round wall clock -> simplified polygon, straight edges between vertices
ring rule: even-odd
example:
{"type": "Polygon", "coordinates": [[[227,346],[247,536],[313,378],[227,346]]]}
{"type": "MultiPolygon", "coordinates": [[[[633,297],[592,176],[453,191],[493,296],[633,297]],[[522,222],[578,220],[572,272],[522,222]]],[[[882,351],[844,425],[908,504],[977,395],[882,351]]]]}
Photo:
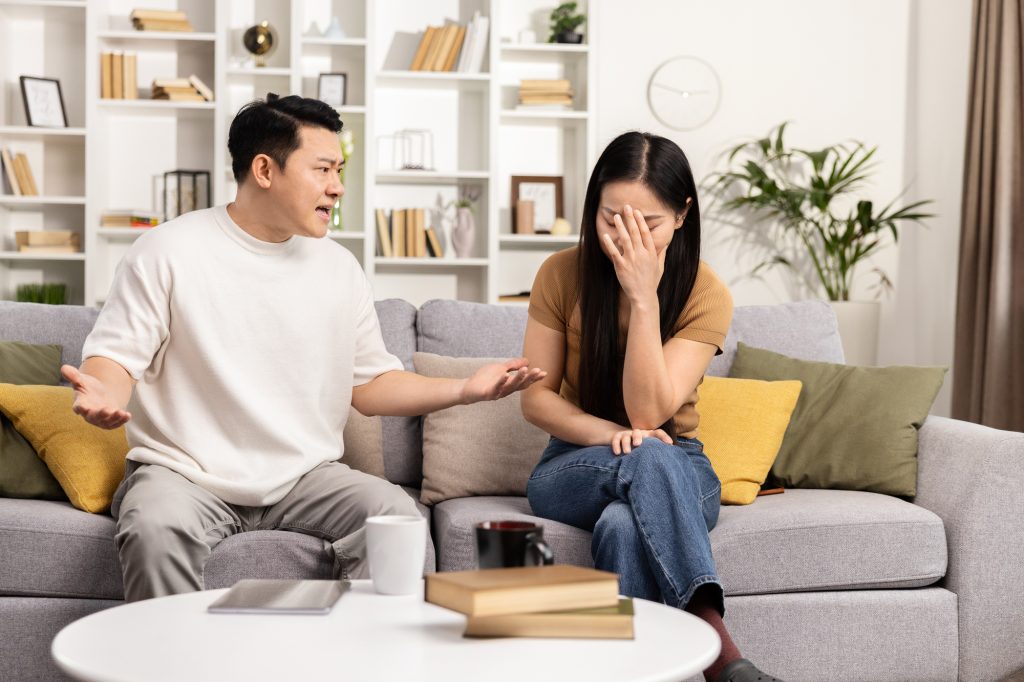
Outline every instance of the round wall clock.
{"type": "Polygon", "coordinates": [[[713,67],[705,61],[696,57],[683,55],[671,58],[659,65],[652,73],[648,83],[647,94],[649,108],[657,120],[672,129],[682,131],[693,130],[707,123],[714,115],[719,107],[721,96],[721,82],[713,67]]]}

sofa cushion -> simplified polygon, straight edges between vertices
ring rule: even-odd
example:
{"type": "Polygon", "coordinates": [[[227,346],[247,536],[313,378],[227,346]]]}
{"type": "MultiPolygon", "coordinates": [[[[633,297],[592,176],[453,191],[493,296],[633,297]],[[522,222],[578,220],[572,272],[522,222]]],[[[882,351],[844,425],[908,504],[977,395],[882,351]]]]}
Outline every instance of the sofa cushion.
{"type": "MultiPolygon", "coordinates": [[[[123,591],[120,565],[114,543],[115,522],[109,515],[87,514],[62,501],[0,499],[0,595],[123,599],[123,591]]],[[[240,578],[321,578],[330,575],[331,567],[323,551],[323,541],[315,537],[282,531],[253,531],[235,535],[216,546],[207,565],[207,588],[227,587],[240,578]]],[[[435,571],[433,539],[429,537],[425,571],[435,571]]],[[[430,509],[417,503],[421,512],[430,520],[430,509]]],[[[405,488],[412,498],[418,499],[419,490],[405,488]]]]}
{"type": "MultiPolygon", "coordinates": [[[[422,461],[420,417],[395,417],[371,417],[381,423],[381,455],[387,480],[400,485],[419,487],[422,476],[422,461]]],[[[401,360],[406,370],[413,371],[412,357],[416,349],[416,308],[406,301],[399,299],[386,299],[374,303],[386,349],[401,360]]]]}
{"type": "Polygon", "coordinates": [[[78,367],[81,363],[81,349],[86,337],[93,327],[99,310],[90,307],[71,305],[52,305],[5,301],[0,301],[0,339],[21,341],[34,344],[57,344],[62,347],[61,362],[78,367]]]}
{"type": "MultiPolygon", "coordinates": [[[[425,415],[423,422],[423,480],[421,502],[435,504],[446,499],[478,495],[525,495],[528,478],[548,443],[548,434],[529,423],[522,416],[520,394],[517,392],[500,400],[478,402],[471,405],[458,405],[425,415]]],[[[429,377],[467,378],[485,364],[504,361],[494,358],[454,358],[419,352],[413,356],[417,372],[429,377]]]]}
{"type": "MultiPolygon", "coordinates": [[[[753,505],[722,507],[717,527],[711,532],[712,549],[721,580],[728,595],[824,590],[915,587],[932,584],[945,575],[947,554],[943,524],[934,513],[894,497],[855,491],[789,490],[784,494],[759,498],[753,505]]],[[[526,498],[487,497],[452,499],[434,506],[435,534],[440,548],[439,571],[475,568],[475,541],[472,528],[478,521],[504,519],[539,521],[544,527],[544,537],[552,547],[556,562],[593,566],[590,554],[591,534],[571,526],[531,516],[526,498]]]]}
{"type": "Polygon", "coordinates": [[[527,316],[527,310],[522,307],[500,306],[460,301],[435,299],[425,303],[419,310],[416,321],[417,335],[417,350],[438,355],[456,357],[502,357],[509,358],[521,356],[527,316]]]}
{"type": "Polygon", "coordinates": [[[109,509],[113,494],[123,478],[128,447],[124,427],[110,430],[91,425],[72,411],[74,394],[71,388],[60,386],[20,386],[0,383],[0,410],[30,443],[57,480],[75,507],[93,513],[105,512],[109,509]]]}
{"type": "Polygon", "coordinates": [[[712,359],[707,374],[713,376],[727,376],[734,359],[738,342],[790,356],[797,359],[837,363],[844,363],[844,356],[835,315],[831,307],[823,301],[802,301],[782,304],[736,307],[726,340],[724,353],[712,359]]]}

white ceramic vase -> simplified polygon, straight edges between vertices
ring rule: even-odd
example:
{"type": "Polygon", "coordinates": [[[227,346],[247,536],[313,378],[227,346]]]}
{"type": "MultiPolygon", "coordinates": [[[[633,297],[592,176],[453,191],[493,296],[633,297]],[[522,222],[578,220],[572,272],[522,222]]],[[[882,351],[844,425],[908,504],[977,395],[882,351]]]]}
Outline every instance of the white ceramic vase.
{"type": "Polygon", "coordinates": [[[880,305],[877,301],[832,301],[830,304],[836,316],[846,364],[862,366],[875,366],[877,361],[878,336],[880,305]]]}
{"type": "Polygon", "coordinates": [[[470,256],[472,251],[475,237],[475,222],[472,213],[468,207],[461,207],[457,209],[455,223],[452,228],[451,235],[452,245],[458,258],[466,258],[470,256]]]}

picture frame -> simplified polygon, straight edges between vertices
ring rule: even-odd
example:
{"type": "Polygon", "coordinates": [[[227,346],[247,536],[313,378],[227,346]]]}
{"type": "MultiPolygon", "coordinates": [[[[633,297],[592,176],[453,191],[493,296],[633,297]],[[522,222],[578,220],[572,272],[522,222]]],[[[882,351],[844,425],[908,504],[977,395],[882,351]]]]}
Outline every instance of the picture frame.
{"type": "MultiPolygon", "coordinates": [[[[564,216],[563,195],[563,176],[522,176],[512,175],[511,180],[511,204],[514,213],[520,201],[532,201],[534,209],[533,224],[535,233],[544,234],[549,233],[556,219],[564,216]]],[[[512,220],[513,227],[517,221],[517,216],[513,215],[512,220]]]]}
{"type": "Polygon", "coordinates": [[[68,123],[59,79],[54,79],[21,75],[20,84],[27,122],[28,126],[54,128],[67,128],[68,123]]]}
{"type": "Polygon", "coordinates": [[[317,99],[326,103],[334,107],[344,106],[347,101],[347,73],[341,72],[331,72],[327,73],[320,73],[318,78],[317,99]]]}

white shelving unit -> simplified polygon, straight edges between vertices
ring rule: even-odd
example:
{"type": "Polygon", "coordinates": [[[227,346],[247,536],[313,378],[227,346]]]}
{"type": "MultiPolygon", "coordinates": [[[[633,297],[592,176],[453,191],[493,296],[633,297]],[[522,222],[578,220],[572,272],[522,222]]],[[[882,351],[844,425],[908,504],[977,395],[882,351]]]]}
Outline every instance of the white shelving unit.
{"type": "MultiPolygon", "coordinates": [[[[160,182],[165,171],[183,168],[210,171],[214,204],[232,201],[236,189],[227,150],[228,128],[239,107],[270,92],[316,97],[319,73],[347,73],[347,104],[336,109],[355,137],[355,154],[347,165],[341,229],[327,235],[353,252],[370,277],[378,298],[402,297],[416,304],[438,297],[488,302],[528,289],[541,262],[552,252],[576,244],[577,236],[513,235],[509,190],[512,175],[557,175],[563,177],[563,214],[578,231],[583,194],[595,156],[595,45],[518,44],[515,37],[525,28],[545,39],[544,16],[556,4],[548,0],[277,0],[151,0],[146,7],[185,10],[197,32],[134,32],[128,18],[136,0],[27,2],[0,0],[0,35],[16,58],[0,64],[6,86],[0,94],[0,145],[28,154],[43,197],[0,197],[0,298],[13,298],[17,283],[60,280],[68,285],[71,303],[99,304],[104,299],[118,261],[144,229],[100,228],[100,214],[115,209],[161,210],[160,182]],[[407,70],[425,28],[453,21],[466,24],[476,10],[490,18],[490,33],[482,73],[415,72],[407,70]],[[442,223],[443,259],[377,257],[375,208],[427,208],[427,225],[442,223]],[[70,128],[51,130],[26,126],[16,78],[23,73],[61,79],[70,128]],[[127,50],[138,55],[139,100],[100,99],[99,54],[105,50],[127,50]],[[568,78],[573,84],[576,105],[571,111],[516,110],[516,85],[526,78],[568,78]],[[27,257],[12,250],[15,229],[74,229],[82,235],[83,253],[27,257]],[[386,150],[388,136],[406,128],[433,132],[434,170],[397,170],[386,150]],[[468,258],[456,258],[448,236],[455,210],[440,211],[468,188],[477,191],[475,241],[468,258]],[[214,103],[149,100],[149,84],[156,77],[187,76],[195,72],[215,91],[214,103]],[[266,19],[275,30],[279,43],[263,68],[256,68],[240,42],[244,29],[266,19]],[[322,30],[336,15],[346,36],[333,40],[309,33],[314,23],[322,30]]],[[[599,3],[583,2],[581,8],[591,21],[599,3]]]]}

